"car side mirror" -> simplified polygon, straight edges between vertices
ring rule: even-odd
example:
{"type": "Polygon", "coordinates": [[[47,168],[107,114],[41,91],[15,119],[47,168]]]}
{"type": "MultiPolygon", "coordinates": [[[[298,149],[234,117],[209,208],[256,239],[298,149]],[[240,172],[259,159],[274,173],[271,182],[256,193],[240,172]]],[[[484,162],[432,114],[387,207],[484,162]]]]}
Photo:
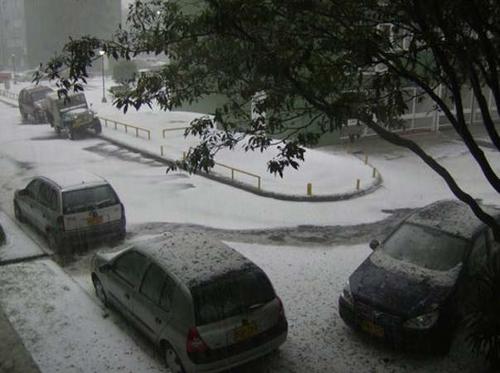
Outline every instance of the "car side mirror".
{"type": "Polygon", "coordinates": [[[106,263],[99,267],[99,271],[102,273],[104,273],[108,272],[112,269],[112,265],[110,263],[106,263]]]}
{"type": "Polygon", "coordinates": [[[372,250],[374,250],[380,246],[380,242],[378,240],[374,239],[370,241],[369,246],[372,250]]]}

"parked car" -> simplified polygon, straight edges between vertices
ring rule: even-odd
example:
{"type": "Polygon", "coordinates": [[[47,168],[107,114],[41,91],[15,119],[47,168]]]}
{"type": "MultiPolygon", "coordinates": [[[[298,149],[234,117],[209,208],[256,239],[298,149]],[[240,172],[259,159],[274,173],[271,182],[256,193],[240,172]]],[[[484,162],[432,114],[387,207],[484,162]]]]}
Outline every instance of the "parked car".
{"type": "Polygon", "coordinates": [[[23,121],[23,122],[40,123],[46,123],[47,120],[45,108],[45,98],[54,91],[50,87],[42,86],[32,86],[34,87],[25,88],[20,91],[18,98],[19,108],[23,121]]]}
{"type": "MultiPolygon", "coordinates": [[[[353,273],[339,298],[339,313],[347,325],[402,349],[446,353],[449,349],[455,327],[466,311],[467,302],[487,260],[493,257],[492,248],[493,236],[491,230],[475,217],[467,205],[454,199],[434,203],[417,211],[406,219],[380,243],[375,240],[369,244],[374,251],[353,273]]],[[[500,218],[499,210],[489,211],[496,219],[500,218]]]]}
{"type": "Polygon", "coordinates": [[[89,108],[84,93],[78,93],[70,94],[66,97],[60,97],[54,93],[46,98],[47,106],[46,110],[48,121],[57,133],[66,132],[69,139],[74,139],[84,131],[89,129],[93,130],[98,135],[102,130],[101,122],[94,111],[89,108]]]}
{"type": "Polygon", "coordinates": [[[142,243],[114,254],[98,253],[92,260],[92,278],[97,296],[105,304],[111,304],[115,306],[153,341],[164,355],[166,363],[172,372],[216,372],[234,367],[267,354],[276,349],[286,340],[288,327],[283,306],[266,274],[255,264],[234,250],[219,242],[204,241],[202,245],[187,239],[181,241],[166,237],[158,241],[142,243]]]}
{"type": "Polygon", "coordinates": [[[14,209],[16,218],[22,222],[26,221],[46,235],[51,249],[58,252],[76,243],[94,241],[110,237],[121,239],[125,236],[126,228],[126,223],[124,207],[111,185],[103,178],[86,172],[77,171],[45,176],[34,177],[25,188],[15,192],[14,201],[14,209]]]}

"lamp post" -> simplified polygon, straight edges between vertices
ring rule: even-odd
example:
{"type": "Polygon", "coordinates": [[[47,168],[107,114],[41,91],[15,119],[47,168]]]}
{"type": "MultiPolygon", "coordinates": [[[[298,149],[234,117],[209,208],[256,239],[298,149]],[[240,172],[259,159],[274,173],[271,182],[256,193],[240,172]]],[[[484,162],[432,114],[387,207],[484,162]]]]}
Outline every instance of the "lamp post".
{"type": "Polygon", "coordinates": [[[104,61],[105,51],[101,50],[99,52],[100,57],[101,55],[102,65],[102,90],[103,88],[102,97],[102,103],[106,103],[107,101],[105,93],[105,81],[104,70],[105,66],[104,65],[104,61]]]}
{"type": "Polygon", "coordinates": [[[12,61],[13,77],[13,84],[16,84],[16,58],[15,54],[12,54],[11,57],[12,61]]]}

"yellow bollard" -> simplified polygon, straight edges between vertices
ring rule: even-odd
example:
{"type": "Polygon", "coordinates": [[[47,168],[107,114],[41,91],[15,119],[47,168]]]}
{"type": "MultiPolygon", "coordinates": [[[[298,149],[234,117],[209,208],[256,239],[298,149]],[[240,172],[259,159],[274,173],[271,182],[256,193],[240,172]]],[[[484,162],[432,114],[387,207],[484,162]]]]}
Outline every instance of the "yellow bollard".
{"type": "Polygon", "coordinates": [[[375,178],[377,173],[377,169],[375,168],[373,168],[372,177],[375,178]]]}
{"type": "Polygon", "coordinates": [[[308,196],[312,196],[312,183],[308,183],[307,186],[307,194],[308,196]]]}
{"type": "Polygon", "coordinates": [[[186,153],[184,150],[183,155],[183,161],[187,160],[186,159],[186,153]]]}
{"type": "Polygon", "coordinates": [[[369,155],[365,154],[365,158],[364,163],[367,164],[368,164],[368,156],[369,155]]]}
{"type": "Polygon", "coordinates": [[[164,146],[162,145],[160,146],[161,152],[161,156],[164,156],[164,146]]]}
{"type": "Polygon", "coordinates": [[[360,188],[360,179],[357,179],[356,186],[356,190],[359,190],[360,188]]]}

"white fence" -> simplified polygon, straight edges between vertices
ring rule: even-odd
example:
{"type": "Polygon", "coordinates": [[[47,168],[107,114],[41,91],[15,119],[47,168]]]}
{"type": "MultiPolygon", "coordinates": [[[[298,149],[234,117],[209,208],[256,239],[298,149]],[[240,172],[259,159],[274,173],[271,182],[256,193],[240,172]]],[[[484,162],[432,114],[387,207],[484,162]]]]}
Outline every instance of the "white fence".
{"type": "MultiPolygon", "coordinates": [[[[408,100],[407,103],[408,109],[406,113],[401,116],[404,122],[404,128],[394,130],[394,132],[435,131],[438,131],[442,128],[450,127],[451,123],[442,111],[438,109],[434,101],[427,95],[417,88],[406,88],[408,100]]],[[[464,89],[462,93],[462,97],[466,118],[469,125],[480,123],[482,120],[481,112],[475,100],[475,98],[471,89],[464,89]]],[[[496,107],[493,101],[491,90],[484,91],[490,110],[490,114],[495,121],[500,120],[496,107]]],[[[450,107],[454,107],[449,93],[440,85],[435,91],[450,107]]],[[[360,136],[372,136],[377,134],[364,126],[360,130],[360,136]]],[[[350,132],[348,126],[346,131],[342,131],[341,135],[341,139],[347,139],[350,132]]],[[[452,110],[452,114],[456,114],[456,110],[452,110]]]]}

